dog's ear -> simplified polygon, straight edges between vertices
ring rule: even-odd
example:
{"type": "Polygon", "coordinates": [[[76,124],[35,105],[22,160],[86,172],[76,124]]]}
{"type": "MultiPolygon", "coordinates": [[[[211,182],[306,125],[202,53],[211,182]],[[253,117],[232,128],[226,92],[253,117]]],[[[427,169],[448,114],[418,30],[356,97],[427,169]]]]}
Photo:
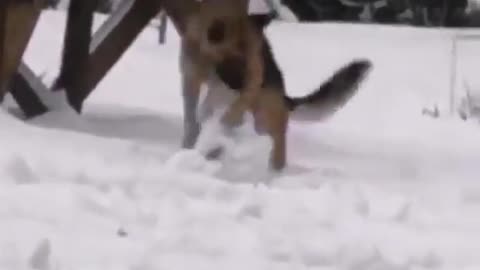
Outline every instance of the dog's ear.
{"type": "Polygon", "coordinates": [[[258,29],[262,30],[268,26],[274,18],[274,15],[272,14],[256,14],[254,15],[249,15],[249,18],[258,29]]]}

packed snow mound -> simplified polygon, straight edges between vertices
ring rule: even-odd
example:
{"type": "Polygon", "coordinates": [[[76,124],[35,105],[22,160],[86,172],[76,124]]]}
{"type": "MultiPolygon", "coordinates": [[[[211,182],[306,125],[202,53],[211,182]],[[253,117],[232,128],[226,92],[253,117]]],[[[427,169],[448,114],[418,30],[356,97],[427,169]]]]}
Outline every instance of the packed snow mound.
{"type": "MultiPolygon", "coordinates": [[[[480,144],[478,123],[442,117],[434,119],[421,115],[424,104],[432,101],[448,104],[449,32],[400,28],[338,24],[298,24],[274,23],[267,31],[291,95],[301,95],[314,88],[345,63],[356,57],[370,57],[375,67],[357,95],[334,117],[323,123],[313,124],[291,123],[288,138],[289,167],[284,174],[270,174],[266,169],[269,146],[268,138],[255,136],[247,122],[240,136],[229,141],[230,149],[222,161],[208,161],[196,150],[181,150],[182,121],[178,66],[178,36],[169,28],[168,44],[157,45],[157,31],[153,26],[146,29],[89,99],[81,116],[59,109],[28,122],[22,122],[10,113],[13,104],[0,109],[0,242],[0,269],[95,269],[244,269],[447,270],[480,269],[480,215],[480,187],[479,176],[480,144]]],[[[24,60],[49,83],[58,71],[65,17],[61,12],[48,11],[43,13],[24,60]]],[[[212,132],[213,123],[207,125],[205,132],[212,132]]],[[[105,17],[96,17],[96,28],[105,17]]]]}

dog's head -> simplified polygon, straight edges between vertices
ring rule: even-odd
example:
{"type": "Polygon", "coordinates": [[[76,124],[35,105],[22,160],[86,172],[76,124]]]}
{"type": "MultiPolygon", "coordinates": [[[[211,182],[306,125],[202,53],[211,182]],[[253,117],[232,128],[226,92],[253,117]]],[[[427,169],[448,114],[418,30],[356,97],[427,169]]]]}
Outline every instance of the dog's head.
{"type": "MultiPolygon", "coordinates": [[[[216,67],[216,73],[219,77],[228,87],[232,89],[239,90],[244,87],[245,81],[246,63],[246,59],[240,57],[223,59],[216,67]]],[[[273,14],[255,14],[248,17],[250,22],[261,34],[265,47],[263,51],[264,54],[263,57],[267,58],[265,64],[268,64],[267,68],[271,68],[272,63],[274,66],[274,60],[270,50],[270,46],[266,38],[263,33],[263,30],[271,23],[274,18],[273,14]]]]}
{"type": "Polygon", "coordinates": [[[244,23],[247,23],[251,25],[258,31],[262,31],[271,23],[274,18],[273,14],[257,14],[253,15],[248,15],[248,22],[242,21],[237,19],[236,22],[228,18],[221,19],[217,18],[211,21],[208,26],[206,32],[206,37],[209,44],[216,49],[221,51],[223,47],[229,47],[231,48],[235,46],[242,48],[242,43],[246,42],[246,37],[240,32],[245,31],[244,23]],[[237,32],[237,33],[232,35],[232,32],[237,32]]]}

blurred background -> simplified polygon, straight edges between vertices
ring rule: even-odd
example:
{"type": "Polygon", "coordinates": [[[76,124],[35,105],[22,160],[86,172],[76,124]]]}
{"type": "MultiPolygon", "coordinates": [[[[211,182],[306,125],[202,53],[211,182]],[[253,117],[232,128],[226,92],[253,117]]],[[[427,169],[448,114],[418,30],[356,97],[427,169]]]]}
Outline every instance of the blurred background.
{"type": "MultiPolygon", "coordinates": [[[[277,7],[282,5],[288,8],[296,17],[300,21],[309,21],[313,22],[326,21],[339,21],[365,23],[398,24],[404,24],[427,27],[476,27],[480,26],[480,0],[265,0],[270,4],[277,7]]],[[[115,9],[122,0],[99,0],[97,12],[108,13],[115,9]]],[[[68,0],[48,0],[46,8],[63,8],[68,5],[68,0]]]]}

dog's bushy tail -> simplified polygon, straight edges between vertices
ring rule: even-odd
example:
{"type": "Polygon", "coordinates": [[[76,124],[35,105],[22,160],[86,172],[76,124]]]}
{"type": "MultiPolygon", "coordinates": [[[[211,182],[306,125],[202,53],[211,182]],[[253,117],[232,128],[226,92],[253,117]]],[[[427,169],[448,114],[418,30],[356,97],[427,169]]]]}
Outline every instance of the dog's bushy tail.
{"type": "Polygon", "coordinates": [[[291,112],[292,120],[305,121],[320,121],[334,114],[339,109],[344,106],[357,91],[359,86],[369,72],[372,65],[369,60],[359,59],[351,62],[339,70],[317,89],[308,95],[301,97],[285,97],[286,102],[291,112]]]}

